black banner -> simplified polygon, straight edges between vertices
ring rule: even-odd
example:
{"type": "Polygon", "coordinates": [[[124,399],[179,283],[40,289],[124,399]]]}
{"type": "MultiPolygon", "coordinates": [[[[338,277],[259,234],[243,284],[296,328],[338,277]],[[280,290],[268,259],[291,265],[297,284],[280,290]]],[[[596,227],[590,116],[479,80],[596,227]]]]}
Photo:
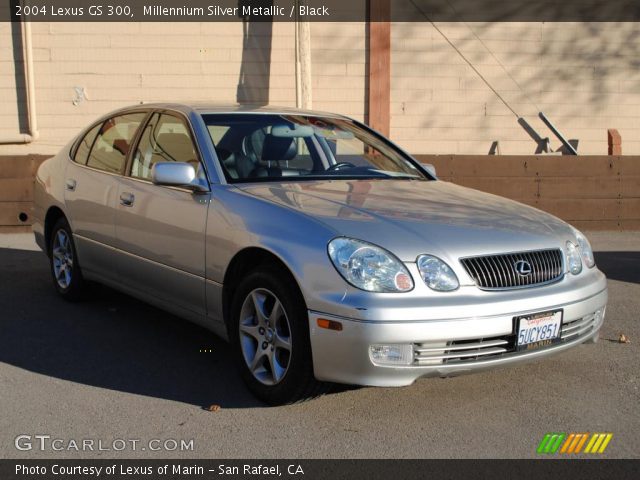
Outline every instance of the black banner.
{"type": "Polygon", "coordinates": [[[177,0],[9,0],[0,7],[0,21],[62,21],[66,22],[85,21],[143,22],[266,21],[293,21],[354,22],[367,20],[371,6],[375,11],[376,21],[415,22],[456,22],[465,21],[488,22],[525,21],[563,22],[576,21],[594,22],[613,21],[638,21],[640,17],[640,2],[635,0],[395,0],[177,0]]]}
{"type": "Polygon", "coordinates": [[[236,479],[360,479],[375,480],[404,479],[434,479],[466,480],[486,478],[517,478],[521,480],[565,480],[577,478],[597,480],[616,480],[637,479],[640,472],[640,460],[312,460],[113,460],[101,459],[97,460],[0,460],[0,479],[5,480],[72,480],[107,479],[111,480],[170,479],[191,479],[206,480],[219,478],[236,479]]]}

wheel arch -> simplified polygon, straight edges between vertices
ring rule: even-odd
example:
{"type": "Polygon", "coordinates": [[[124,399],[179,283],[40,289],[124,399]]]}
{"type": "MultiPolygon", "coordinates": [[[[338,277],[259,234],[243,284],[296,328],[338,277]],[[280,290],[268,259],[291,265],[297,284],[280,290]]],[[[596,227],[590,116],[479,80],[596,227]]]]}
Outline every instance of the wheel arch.
{"type": "Polygon", "coordinates": [[[222,294],[223,306],[223,316],[225,324],[228,330],[230,323],[231,306],[236,289],[240,281],[249,273],[264,265],[271,265],[290,278],[292,284],[304,302],[304,296],[298,280],[293,272],[283,259],[273,252],[262,247],[246,247],[235,254],[226,269],[223,281],[223,290],[222,294]]]}
{"type": "Polygon", "coordinates": [[[57,221],[61,218],[67,218],[65,214],[61,208],[57,206],[51,206],[47,211],[45,216],[44,223],[44,233],[46,250],[47,256],[49,253],[49,248],[51,236],[53,228],[57,221]]]}

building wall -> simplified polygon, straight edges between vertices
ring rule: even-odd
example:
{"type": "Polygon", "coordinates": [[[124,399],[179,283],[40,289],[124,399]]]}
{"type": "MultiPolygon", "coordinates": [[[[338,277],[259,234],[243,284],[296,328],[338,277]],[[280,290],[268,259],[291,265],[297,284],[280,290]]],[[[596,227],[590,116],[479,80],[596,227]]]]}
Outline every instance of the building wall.
{"type": "Polygon", "coordinates": [[[567,156],[560,158],[547,155],[488,156],[484,155],[419,155],[419,160],[436,166],[439,179],[512,199],[550,213],[581,229],[590,230],[640,230],[640,156],[567,156]]]}
{"type": "MultiPolygon", "coordinates": [[[[53,23],[32,23],[38,124],[41,138],[31,145],[0,145],[0,155],[53,154],[84,126],[100,115],[120,107],[141,102],[166,101],[207,101],[223,103],[253,102],[295,107],[295,71],[294,28],[293,23],[252,24],[247,32],[241,22],[210,23],[53,23]],[[83,88],[87,97],[75,106],[76,88],[83,88]]],[[[311,25],[312,45],[312,76],[314,107],[343,113],[362,120],[364,116],[365,81],[365,23],[345,24],[315,23],[311,25]]],[[[0,51],[0,136],[26,130],[26,117],[19,114],[19,106],[24,100],[23,65],[17,55],[21,49],[2,47],[0,51]]],[[[14,46],[17,28],[8,23],[0,23],[0,45],[14,46]]]]}
{"type": "MultiPolygon", "coordinates": [[[[554,151],[561,145],[535,116],[542,109],[568,138],[579,140],[578,149],[581,154],[607,154],[607,128],[617,128],[622,136],[624,154],[640,154],[640,24],[630,23],[501,23],[497,24],[455,23],[393,23],[392,30],[391,135],[406,149],[416,154],[487,154],[496,140],[502,154],[534,154],[538,145],[516,120],[523,115],[540,137],[550,137],[554,151]]],[[[246,33],[242,23],[32,23],[38,120],[41,138],[32,145],[0,145],[0,155],[52,154],[90,120],[115,108],[135,103],[168,100],[232,102],[248,97],[286,107],[295,104],[294,27],[290,22],[254,26],[246,33]],[[87,99],[74,106],[75,87],[84,88],[87,99]]],[[[366,112],[366,27],[364,23],[311,23],[313,108],[335,111],[363,119],[366,112]]],[[[16,48],[3,48],[14,45],[16,26],[0,22],[0,131],[0,135],[25,131],[24,108],[19,108],[24,96],[22,65],[16,48]]]]}
{"type": "Polygon", "coordinates": [[[498,141],[502,154],[534,154],[537,145],[518,123],[516,115],[524,117],[540,137],[550,137],[553,151],[562,145],[536,116],[542,110],[568,139],[579,139],[578,150],[581,154],[607,154],[607,128],[617,128],[621,134],[624,154],[640,154],[640,23],[462,23],[416,23],[394,24],[392,30],[392,72],[391,113],[392,137],[414,153],[469,154],[488,154],[493,141],[498,141]],[[498,95],[510,105],[515,114],[501,101],[498,95]],[[485,78],[495,92],[480,77],[485,78]],[[463,57],[475,67],[476,72],[463,57]]]}

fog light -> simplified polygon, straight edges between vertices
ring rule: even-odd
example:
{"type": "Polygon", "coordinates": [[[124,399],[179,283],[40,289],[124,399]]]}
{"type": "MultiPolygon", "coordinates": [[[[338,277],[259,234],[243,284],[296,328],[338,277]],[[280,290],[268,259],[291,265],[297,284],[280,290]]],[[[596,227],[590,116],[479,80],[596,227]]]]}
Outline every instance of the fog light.
{"type": "Polygon", "coordinates": [[[413,346],[410,344],[396,344],[394,345],[371,345],[369,353],[373,363],[383,365],[410,365],[413,361],[413,346]]]}
{"type": "Polygon", "coordinates": [[[598,325],[603,322],[605,315],[606,307],[602,307],[604,308],[598,309],[595,313],[595,324],[598,325]]]}

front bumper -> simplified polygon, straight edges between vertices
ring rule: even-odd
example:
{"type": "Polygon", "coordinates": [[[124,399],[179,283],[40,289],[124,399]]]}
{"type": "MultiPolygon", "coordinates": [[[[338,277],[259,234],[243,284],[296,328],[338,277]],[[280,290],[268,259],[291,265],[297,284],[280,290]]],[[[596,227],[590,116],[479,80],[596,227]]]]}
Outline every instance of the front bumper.
{"type": "MultiPolygon", "coordinates": [[[[603,322],[607,299],[606,278],[599,272],[599,280],[590,286],[591,293],[585,297],[560,303],[548,301],[554,296],[533,296],[530,303],[532,308],[493,315],[442,318],[422,321],[380,321],[349,318],[313,311],[309,311],[309,316],[314,372],[318,380],[352,384],[376,386],[403,386],[411,384],[419,377],[447,377],[526,362],[564,351],[587,341],[596,339],[603,322]],[[563,328],[560,343],[529,351],[515,352],[515,332],[514,317],[557,309],[563,309],[563,328]],[[415,352],[413,363],[409,365],[393,366],[374,364],[369,355],[370,345],[411,344],[415,352]],[[479,345],[477,349],[478,354],[459,357],[451,352],[456,352],[456,346],[465,343],[479,345]],[[334,320],[342,324],[342,331],[318,328],[318,318],[334,320]],[[436,356],[425,360],[419,353],[420,348],[435,352],[436,356]],[[495,349],[495,345],[501,343],[501,348],[495,349]],[[483,351],[482,341],[488,349],[483,351]]],[[[500,302],[495,302],[496,311],[504,311],[500,302]]]]}

